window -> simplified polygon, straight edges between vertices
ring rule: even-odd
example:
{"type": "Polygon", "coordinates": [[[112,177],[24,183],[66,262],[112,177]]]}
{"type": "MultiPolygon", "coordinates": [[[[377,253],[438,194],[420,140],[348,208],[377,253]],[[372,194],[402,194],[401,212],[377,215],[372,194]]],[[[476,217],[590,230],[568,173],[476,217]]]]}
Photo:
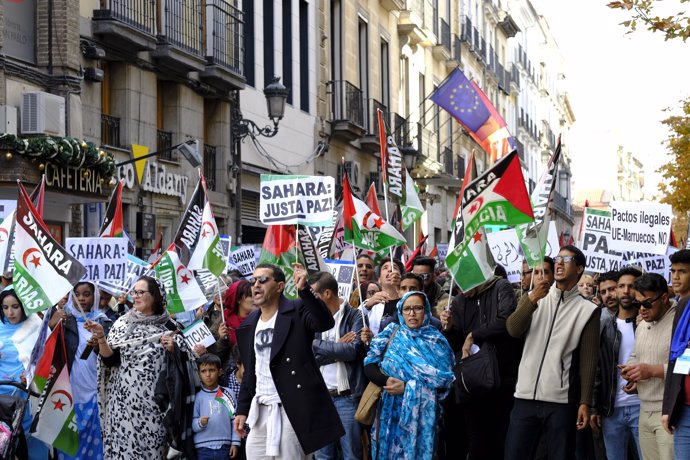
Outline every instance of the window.
{"type": "MultiPolygon", "coordinates": [[[[288,90],[292,88],[293,77],[292,68],[292,0],[283,0],[282,5],[282,41],[283,45],[282,52],[282,75],[283,83],[288,90]]],[[[293,102],[293,92],[289,90],[287,99],[287,103],[292,104],[293,102]]]]}
{"type": "Polygon", "coordinates": [[[309,5],[306,0],[300,0],[299,7],[299,46],[300,84],[300,109],[309,113],[309,92],[310,88],[309,83],[309,44],[308,40],[309,34],[309,18],[308,14],[309,10],[309,5]]]}
{"type": "Polygon", "coordinates": [[[254,87],[255,85],[255,52],[254,45],[255,41],[254,20],[254,1],[243,1],[242,6],[244,22],[244,38],[243,42],[245,49],[245,77],[248,85],[254,87]]]}
{"type": "Polygon", "coordinates": [[[380,70],[381,80],[380,84],[381,88],[381,103],[391,111],[390,98],[390,83],[389,60],[389,44],[385,39],[381,38],[380,53],[380,70]]]}
{"type": "Polygon", "coordinates": [[[368,88],[369,84],[368,77],[368,73],[369,69],[368,64],[368,23],[360,16],[358,26],[358,39],[359,61],[359,87],[362,92],[363,99],[365,102],[368,98],[368,88]]]}
{"type": "Polygon", "coordinates": [[[331,3],[331,71],[331,79],[337,81],[342,79],[342,12],[340,0],[333,0],[331,3]]]}
{"type": "MultiPolygon", "coordinates": [[[[264,42],[263,46],[264,50],[264,87],[272,81],[275,76],[275,66],[274,57],[275,53],[274,40],[274,15],[273,0],[263,0],[263,15],[264,37],[264,42]]],[[[287,84],[284,85],[288,88],[287,84]]]]}

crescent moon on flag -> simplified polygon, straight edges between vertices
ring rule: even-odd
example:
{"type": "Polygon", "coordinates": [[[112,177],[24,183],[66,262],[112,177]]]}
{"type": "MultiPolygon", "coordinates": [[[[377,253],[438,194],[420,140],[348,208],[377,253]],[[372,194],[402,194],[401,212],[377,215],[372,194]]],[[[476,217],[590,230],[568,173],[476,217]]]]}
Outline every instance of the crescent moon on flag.
{"type": "MultiPolygon", "coordinates": [[[[208,225],[211,229],[212,236],[215,236],[217,232],[216,231],[213,225],[210,221],[204,221],[202,224],[202,230],[204,226],[208,225]]],[[[204,236],[206,235],[201,235],[204,236]]]]}
{"type": "Polygon", "coordinates": [[[0,243],[2,243],[6,241],[9,236],[8,230],[4,228],[0,228],[0,243]],[[4,233],[4,237],[3,235],[4,233]]]}
{"type": "Polygon", "coordinates": [[[73,405],[73,401],[72,397],[69,393],[64,390],[58,390],[53,393],[55,395],[59,394],[63,394],[68,398],[70,405],[70,410],[73,405]]]}
{"type": "Polygon", "coordinates": [[[40,251],[36,248],[31,248],[27,250],[23,253],[22,259],[24,267],[28,267],[27,263],[27,259],[29,255],[30,255],[34,252],[36,252],[40,253],[40,251]]]}
{"type": "Polygon", "coordinates": [[[187,268],[183,266],[185,265],[181,265],[177,268],[176,273],[177,274],[179,274],[180,270],[183,270],[187,268]]]}

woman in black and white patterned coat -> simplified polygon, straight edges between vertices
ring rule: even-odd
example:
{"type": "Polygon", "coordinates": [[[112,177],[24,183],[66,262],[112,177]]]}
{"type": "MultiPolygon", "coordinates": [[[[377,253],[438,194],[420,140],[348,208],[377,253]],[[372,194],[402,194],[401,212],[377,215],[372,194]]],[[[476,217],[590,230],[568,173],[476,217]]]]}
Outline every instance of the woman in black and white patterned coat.
{"type": "Polygon", "coordinates": [[[101,331],[94,331],[99,341],[100,363],[99,406],[103,436],[104,458],[108,460],[157,459],[164,458],[166,449],[166,433],[163,423],[163,414],[153,400],[156,381],[164,366],[165,351],[171,352],[174,347],[174,340],[165,324],[171,319],[166,309],[165,291],[158,280],[145,276],[137,281],[133,290],[134,308],[115,322],[106,339],[101,331]]]}

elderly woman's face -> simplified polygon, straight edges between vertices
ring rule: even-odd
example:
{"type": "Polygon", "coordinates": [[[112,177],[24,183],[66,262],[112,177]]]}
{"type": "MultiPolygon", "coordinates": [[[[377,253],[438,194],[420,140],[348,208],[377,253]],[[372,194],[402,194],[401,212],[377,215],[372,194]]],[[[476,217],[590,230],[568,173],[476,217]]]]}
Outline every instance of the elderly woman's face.
{"type": "Polygon", "coordinates": [[[153,305],[154,299],[153,295],[149,292],[148,287],[149,287],[147,282],[143,280],[136,281],[136,283],[132,292],[134,300],[134,308],[141,313],[148,314],[153,314],[153,305]]]}
{"type": "Polygon", "coordinates": [[[421,296],[413,295],[407,298],[403,304],[402,313],[405,324],[411,329],[417,329],[423,325],[425,314],[425,307],[424,300],[421,296]]]}

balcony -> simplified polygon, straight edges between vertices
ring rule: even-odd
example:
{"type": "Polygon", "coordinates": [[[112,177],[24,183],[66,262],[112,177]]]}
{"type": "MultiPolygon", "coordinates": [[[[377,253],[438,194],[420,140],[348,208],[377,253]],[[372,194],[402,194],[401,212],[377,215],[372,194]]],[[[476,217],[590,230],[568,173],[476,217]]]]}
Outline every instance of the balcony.
{"type": "Polygon", "coordinates": [[[444,173],[451,176],[455,176],[454,161],[454,157],[452,149],[446,145],[443,150],[443,168],[444,173]]]}
{"type": "Polygon", "coordinates": [[[557,210],[558,210],[563,214],[570,219],[572,224],[573,218],[572,207],[570,201],[566,197],[562,196],[560,192],[554,190],[553,197],[553,204],[557,210]]]}
{"type": "Polygon", "coordinates": [[[470,18],[464,15],[461,19],[461,34],[460,38],[461,42],[467,43],[470,49],[470,51],[473,46],[473,34],[472,36],[473,28],[472,23],[470,18]]]}
{"type": "Polygon", "coordinates": [[[461,58],[462,54],[462,50],[461,39],[458,35],[454,34],[452,36],[452,57],[445,62],[447,69],[453,69],[461,65],[462,61],[461,58]]]}
{"type": "Polygon", "coordinates": [[[156,58],[158,63],[177,75],[185,75],[191,71],[204,71],[206,62],[203,56],[205,54],[202,42],[203,30],[201,0],[194,0],[183,2],[175,0],[159,0],[161,4],[161,13],[157,39],[157,47],[152,53],[152,57],[156,58]]]}
{"type": "Polygon", "coordinates": [[[436,58],[441,61],[446,61],[451,60],[451,36],[450,25],[443,19],[439,19],[440,30],[438,38],[439,40],[437,44],[433,49],[433,53],[436,58]]]}
{"type": "Polygon", "coordinates": [[[244,45],[243,41],[244,25],[242,11],[222,0],[207,0],[205,6],[206,22],[206,30],[204,31],[206,67],[200,74],[201,80],[224,91],[228,91],[244,88],[244,45]]]}
{"type": "Polygon", "coordinates": [[[506,14],[503,20],[497,24],[499,28],[503,31],[507,38],[511,38],[515,36],[520,30],[518,26],[515,22],[510,14],[506,14]]]}
{"type": "Polygon", "coordinates": [[[137,52],[154,50],[156,46],[156,0],[101,0],[101,8],[93,11],[92,31],[94,35],[99,37],[110,46],[125,51],[137,52]]]}
{"type": "Polygon", "coordinates": [[[400,12],[398,23],[398,34],[402,36],[407,36],[411,46],[419,44],[425,47],[433,46],[436,42],[434,31],[434,18],[436,15],[435,10],[430,0],[406,0],[405,5],[405,9],[400,12]]]}
{"type": "Polygon", "coordinates": [[[343,80],[331,81],[327,83],[327,92],[330,96],[330,121],[333,131],[333,135],[347,141],[357,139],[365,135],[367,126],[365,116],[365,111],[362,91],[350,82],[343,80]]]}
{"type": "Polygon", "coordinates": [[[367,120],[366,133],[360,140],[360,144],[362,148],[378,155],[381,149],[378,128],[378,108],[382,111],[382,117],[385,123],[387,123],[386,130],[386,134],[390,133],[390,125],[388,108],[380,102],[374,99],[368,99],[366,119],[367,120]]]}
{"type": "Polygon", "coordinates": [[[421,145],[418,139],[414,137],[419,129],[419,124],[406,121],[406,119],[397,113],[391,113],[391,119],[393,126],[393,131],[395,140],[398,147],[402,151],[404,149],[408,151],[413,150],[418,154],[421,150],[421,145]]]}
{"type": "Polygon", "coordinates": [[[512,63],[510,70],[510,92],[513,96],[519,94],[520,90],[520,74],[519,70],[515,64],[516,63],[512,63]]]}
{"type": "Polygon", "coordinates": [[[380,2],[381,6],[383,6],[386,11],[390,12],[395,11],[399,11],[405,9],[405,0],[381,0],[380,2]]]}
{"type": "Polygon", "coordinates": [[[177,153],[172,149],[173,144],[172,141],[172,133],[167,131],[157,130],[157,151],[164,151],[163,153],[159,154],[157,158],[167,161],[176,162],[178,161],[177,153]]]}
{"type": "Polygon", "coordinates": [[[498,88],[506,94],[509,94],[508,85],[509,80],[509,76],[505,70],[502,64],[498,63],[496,65],[496,71],[498,88]]]}
{"type": "Polygon", "coordinates": [[[203,149],[203,172],[206,183],[207,189],[211,191],[217,191],[216,184],[217,186],[216,179],[216,146],[204,144],[203,149]]]}
{"type": "Polygon", "coordinates": [[[120,118],[113,117],[102,113],[101,118],[101,144],[113,147],[120,147],[120,118]]]}

